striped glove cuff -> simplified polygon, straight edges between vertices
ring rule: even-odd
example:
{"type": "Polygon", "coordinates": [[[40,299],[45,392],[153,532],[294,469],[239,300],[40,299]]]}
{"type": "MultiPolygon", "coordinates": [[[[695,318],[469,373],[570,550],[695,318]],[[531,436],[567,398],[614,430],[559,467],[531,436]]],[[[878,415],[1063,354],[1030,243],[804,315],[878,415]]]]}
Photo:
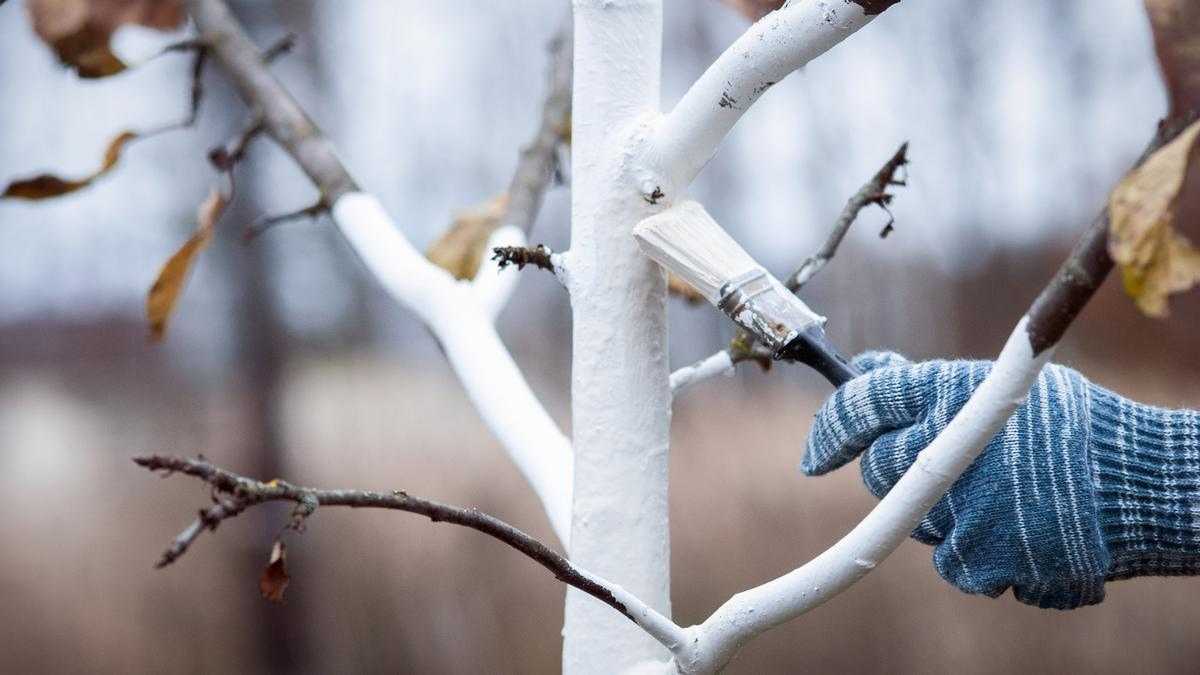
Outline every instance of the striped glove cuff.
{"type": "Polygon", "coordinates": [[[1088,391],[1091,469],[1101,534],[1111,561],[1106,576],[1110,580],[1149,575],[1200,575],[1200,412],[1172,410],[1139,404],[1093,384],[1088,391]]]}

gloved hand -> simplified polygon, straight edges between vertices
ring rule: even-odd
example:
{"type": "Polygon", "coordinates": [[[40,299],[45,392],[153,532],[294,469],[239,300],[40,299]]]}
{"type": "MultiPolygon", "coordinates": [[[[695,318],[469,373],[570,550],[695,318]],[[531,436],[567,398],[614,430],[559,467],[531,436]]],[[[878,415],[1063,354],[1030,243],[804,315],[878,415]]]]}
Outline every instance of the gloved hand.
{"type": "MultiPolygon", "coordinates": [[[[1050,364],[1043,369],[1024,404],[913,532],[913,538],[934,546],[934,566],[945,579],[965,592],[997,597],[1011,586],[1017,600],[1040,607],[1066,609],[1101,602],[1106,581],[1143,575],[1200,574],[1200,413],[1141,405],[1095,385],[1071,369],[1050,364]]],[[[818,411],[801,466],[807,475],[819,475],[840,467],[862,453],[862,477],[876,498],[886,494],[918,455],[951,420],[991,369],[991,361],[934,361],[912,364],[897,354],[870,352],[853,359],[863,375],[843,385],[818,411]]]]}

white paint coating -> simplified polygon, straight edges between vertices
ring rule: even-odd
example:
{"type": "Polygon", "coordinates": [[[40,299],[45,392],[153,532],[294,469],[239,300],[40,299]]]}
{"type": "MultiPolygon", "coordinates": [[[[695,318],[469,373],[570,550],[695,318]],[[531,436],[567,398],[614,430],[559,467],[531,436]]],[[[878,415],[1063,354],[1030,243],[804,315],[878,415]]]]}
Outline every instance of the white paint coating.
{"type": "Polygon", "coordinates": [[[333,219],[372,274],[394,299],[418,315],[439,340],[449,361],[479,413],[540,498],[559,540],[568,545],[573,473],[571,445],[536,398],[494,329],[492,320],[505,290],[501,287],[481,292],[476,282],[460,282],[422,256],[401,233],[376,198],[366,193],[347,193],[333,205],[333,219]]]}
{"type": "MultiPolygon", "coordinates": [[[[670,615],[669,542],[667,493],[670,404],[666,350],[666,292],[664,275],[655,263],[641,255],[631,234],[634,224],[659,209],[643,200],[630,168],[633,146],[659,103],[662,26],[662,0],[575,0],[575,55],[572,158],[572,236],[570,260],[570,289],[574,314],[572,393],[575,458],[575,493],[571,552],[573,562],[615,582],[665,617],[670,615]]],[[[564,630],[563,670],[570,675],[619,672],[641,661],[666,659],[668,653],[655,641],[609,607],[574,589],[568,589],[564,630]]]]}
{"type": "Polygon", "coordinates": [[[845,590],[868,573],[900,545],[938,499],[967,468],[1026,397],[1033,382],[1053,352],[1052,348],[1034,357],[1026,330],[1027,317],[1018,323],[986,379],[950,423],[919,456],[915,463],[867,516],[842,539],[807,564],[766,584],[738,593],[701,624],[686,629],[689,637],[675,653],[678,670],[685,673],[709,673],[719,671],[749,639],[767,630],[811,610],[845,590]]]}
{"type": "Polygon", "coordinates": [[[486,244],[484,258],[472,282],[475,291],[481,303],[493,321],[507,304],[519,281],[519,275],[509,271],[501,270],[497,261],[491,259],[490,254],[495,247],[523,247],[528,243],[524,232],[516,226],[506,225],[493,232],[486,244]]]}
{"type": "Polygon", "coordinates": [[[715,152],[720,143],[748,108],[772,85],[825,52],[868,23],[875,17],[866,15],[861,6],[846,0],[806,0],[792,2],[760,19],[726,50],[691,87],[668,115],[663,119],[646,151],[646,175],[642,178],[649,186],[659,186],[671,199],[683,192],[715,152]]]}
{"type": "Polygon", "coordinates": [[[730,354],[727,350],[721,350],[691,365],[679,368],[670,375],[670,386],[673,396],[676,396],[689,386],[717,376],[724,376],[728,377],[734,375],[734,366],[730,354]]]}
{"type": "MultiPolygon", "coordinates": [[[[630,232],[633,224],[657,210],[637,195],[646,177],[630,160],[646,148],[645,127],[657,95],[661,26],[661,0],[576,0],[576,69],[572,253],[569,280],[556,253],[555,270],[570,288],[575,312],[573,402],[577,433],[572,558],[580,566],[621,584],[603,582],[635,617],[636,625],[597,601],[572,589],[568,594],[563,665],[566,672],[714,672],[724,666],[748,640],[825,602],[863,577],[897,547],[1019,405],[1051,352],[1033,357],[1022,319],[989,375],[967,404],[872,512],[844,538],[809,563],[771,582],[735,595],[703,623],[683,630],[669,619],[669,593],[666,461],[670,390],[731,369],[726,351],[667,378],[665,352],[665,286],[661,272],[638,253],[630,232]],[[676,657],[668,664],[659,643],[676,657]]],[[[565,539],[571,496],[571,447],[534,398],[490,323],[513,289],[478,276],[472,284],[459,283],[427,261],[401,236],[374,197],[354,192],[334,205],[334,218],[371,271],[397,299],[418,314],[437,335],[469,395],[542,499],[560,537],[565,539]]],[[[655,140],[677,190],[691,180],[745,107],[761,94],[760,84],[803,64],[867,22],[857,5],[815,1],[793,4],[759,22],[710,69],[664,122],[655,140]],[[736,103],[705,112],[699,108],[715,82],[736,103]]]]}

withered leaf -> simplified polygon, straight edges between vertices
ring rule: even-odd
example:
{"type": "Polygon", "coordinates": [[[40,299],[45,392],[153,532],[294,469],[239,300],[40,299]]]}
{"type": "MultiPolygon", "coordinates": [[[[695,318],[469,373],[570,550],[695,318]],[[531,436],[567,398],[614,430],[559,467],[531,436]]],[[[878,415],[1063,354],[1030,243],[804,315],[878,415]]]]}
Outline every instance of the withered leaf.
{"type": "Polygon", "coordinates": [[[90,175],[74,180],[64,179],[52,174],[43,174],[10,183],[2,194],[0,198],[38,200],[61,196],[74,192],[90,185],[97,179],[111,171],[117,164],[126,145],[139,137],[135,132],[125,131],[113,139],[107,147],[100,167],[90,175]]]}
{"type": "Polygon", "coordinates": [[[1200,252],[1177,229],[1179,206],[1189,171],[1195,171],[1200,153],[1200,122],[1195,122],[1170,143],[1158,150],[1120,182],[1110,197],[1110,254],[1121,270],[1125,289],[1144,313],[1155,318],[1168,315],[1167,297],[1171,294],[1187,290],[1200,282],[1200,252]]]}
{"type": "Polygon", "coordinates": [[[164,337],[168,321],[196,257],[210,243],[216,223],[228,202],[228,198],[215,188],[198,210],[198,227],[184,244],[164,264],[149,291],[146,303],[146,310],[151,339],[156,342],[161,341],[164,337]]]}
{"type": "Polygon", "coordinates": [[[110,40],[113,33],[124,24],[137,24],[162,30],[171,30],[179,27],[186,18],[181,0],[28,0],[27,6],[35,31],[42,40],[54,50],[61,62],[74,68],[80,77],[89,78],[107,77],[121,72],[127,67],[110,49],[110,40]]]}
{"type": "Polygon", "coordinates": [[[1146,9],[1150,18],[1156,50],[1171,102],[1171,117],[1177,116],[1189,110],[1200,108],[1200,4],[1193,0],[1145,0],[1146,9]]]}
{"type": "Polygon", "coordinates": [[[270,602],[281,603],[286,589],[290,580],[286,567],[286,547],[282,540],[277,539],[274,543],[270,554],[268,563],[261,574],[259,581],[259,587],[262,597],[270,602]]]}
{"type": "Polygon", "coordinates": [[[751,21],[757,21],[768,13],[777,9],[784,4],[784,0],[724,0],[724,3],[737,11],[751,21]]]}
{"type": "Polygon", "coordinates": [[[508,194],[502,194],[472,208],[458,212],[449,228],[429,247],[426,255],[430,261],[448,271],[459,279],[473,279],[484,257],[486,245],[491,234],[501,226],[507,211],[508,194]]]}
{"type": "Polygon", "coordinates": [[[706,298],[702,294],[681,278],[671,272],[668,277],[668,293],[685,301],[689,304],[700,304],[706,302],[706,298]]]}

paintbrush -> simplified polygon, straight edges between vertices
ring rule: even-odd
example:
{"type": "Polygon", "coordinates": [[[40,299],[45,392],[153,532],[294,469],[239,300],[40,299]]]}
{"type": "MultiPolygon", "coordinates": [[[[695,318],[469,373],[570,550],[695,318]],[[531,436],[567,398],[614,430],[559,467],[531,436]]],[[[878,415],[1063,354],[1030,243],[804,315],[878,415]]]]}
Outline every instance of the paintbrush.
{"type": "Polygon", "coordinates": [[[838,352],[828,340],[823,329],[825,318],[817,314],[753,259],[697,202],[687,201],[640,222],[632,231],[642,249],[649,257],[687,282],[738,325],[746,329],[771,351],[775,359],[801,362],[814,368],[837,387],[860,374],[838,352]]]}

